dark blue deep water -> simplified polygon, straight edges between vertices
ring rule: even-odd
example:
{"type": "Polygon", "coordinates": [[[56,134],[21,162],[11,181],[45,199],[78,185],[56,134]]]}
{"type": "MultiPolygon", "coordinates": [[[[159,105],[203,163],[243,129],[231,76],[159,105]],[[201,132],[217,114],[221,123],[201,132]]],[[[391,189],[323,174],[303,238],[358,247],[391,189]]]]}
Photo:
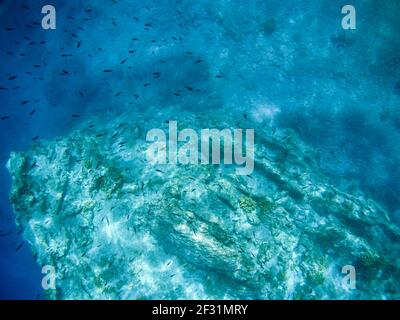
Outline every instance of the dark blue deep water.
{"type": "Polygon", "coordinates": [[[315,150],[319,167],[335,186],[348,190],[361,190],[367,198],[373,199],[387,211],[393,224],[400,226],[400,2],[396,0],[295,0],[223,0],[219,1],[153,0],[146,1],[124,0],[52,0],[57,11],[57,30],[41,29],[41,8],[47,1],[0,0],[0,164],[0,299],[44,299],[41,283],[42,275],[27,243],[19,247],[24,240],[16,224],[10,201],[11,178],[5,166],[11,152],[27,150],[37,140],[53,140],[66,135],[82,123],[98,115],[111,119],[133,108],[149,111],[177,105],[190,112],[209,112],[222,115],[225,107],[242,119],[244,114],[267,127],[292,128],[301,139],[315,150]],[[341,7],[349,2],[357,9],[357,30],[343,30],[341,7]]]}

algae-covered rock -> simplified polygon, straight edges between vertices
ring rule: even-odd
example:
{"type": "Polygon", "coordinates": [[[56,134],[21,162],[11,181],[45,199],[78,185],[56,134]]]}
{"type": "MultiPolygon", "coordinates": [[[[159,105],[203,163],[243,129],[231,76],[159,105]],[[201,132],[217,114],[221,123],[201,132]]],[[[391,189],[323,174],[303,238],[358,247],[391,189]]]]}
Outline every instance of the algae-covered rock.
{"type": "MultiPolygon", "coordinates": [[[[166,128],[166,121],[171,119],[166,111],[156,117],[134,114],[109,121],[97,121],[96,127],[86,125],[55,141],[42,141],[23,153],[12,153],[7,166],[13,180],[11,196],[17,221],[24,229],[24,237],[31,246],[40,265],[52,265],[56,271],[56,289],[46,291],[50,298],[73,299],[141,299],[238,298],[243,299],[400,298],[395,288],[399,283],[399,247],[400,233],[380,207],[357,192],[357,196],[348,194],[332,185],[319,172],[313,160],[313,152],[290,131],[270,132],[264,128],[255,126],[256,141],[255,170],[250,176],[239,176],[227,166],[151,164],[146,160],[146,151],[149,145],[144,139],[151,128],[166,128]],[[342,268],[347,265],[354,265],[358,276],[355,290],[342,287],[342,268]]],[[[234,128],[238,122],[228,116],[223,121],[208,115],[204,118],[182,112],[176,121],[191,125],[194,130],[210,127],[234,128]]]]}
{"type": "Polygon", "coordinates": [[[255,211],[257,208],[256,202],[249,197],[244,197],[239,200],[240,209],[241,208],[244,212],[249,213],[251,213],[255,211]]]}

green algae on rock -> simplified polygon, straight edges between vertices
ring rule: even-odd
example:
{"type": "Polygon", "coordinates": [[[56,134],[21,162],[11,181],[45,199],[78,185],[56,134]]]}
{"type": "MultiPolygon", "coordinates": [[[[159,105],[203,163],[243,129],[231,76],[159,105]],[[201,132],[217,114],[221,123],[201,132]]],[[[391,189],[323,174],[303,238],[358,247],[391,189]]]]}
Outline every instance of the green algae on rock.
{"type": "MultiPolygon", "coordinates": [[[[146,159],[146,132],[153,127],[161,127],[169,117],[167,113],[158,120],[143,115],[127,116],[97,124],[96,128],[83,126],[61,139],[36,144],[26,152],[12,153],[7,166],[13,180],[11,196],[17,221],[24,229],[24,237],[31,246],[40,265],[54,265],[56,272],[56,290],[47,290],[48,298],[71,299],[290,299],[400,298],[393,288],[398,287],[400,270],[399,249],[400,232],[377,204],[361,195],[350,195],[334,187],[319,172],[313,160],[313,152],[299,140],[293,132],[271,132],[261,127],[255,127],[256,141],[255,170],[251,176],[239,176],[224,166],[202,165],[165,165],[149,164],[146,159]],[[352,290],[342,287],[342,268],[346,265],[354,265],[357,272],[357,288],[352,290]]],[[[201,129],[205,121],[193,115],[182,112],[178,120],[201,129]]],[[[231,128],[237,123],[226,115],[224,122],[209,115],[206,128],[212,122],[215,127],[231,128]]]]}

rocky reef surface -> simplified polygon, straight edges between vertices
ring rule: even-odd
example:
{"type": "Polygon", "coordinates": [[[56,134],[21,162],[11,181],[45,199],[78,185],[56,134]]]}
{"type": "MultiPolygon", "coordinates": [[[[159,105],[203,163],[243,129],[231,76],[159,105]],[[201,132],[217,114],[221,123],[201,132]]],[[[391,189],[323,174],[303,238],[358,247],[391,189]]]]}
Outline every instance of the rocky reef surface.
{"type": "Polygon", "coordinates": [[[11,196],[17,223],[23,227],[25,240],[30,244],[39,264],[54,266],[56,271],[56,289],[46,291],[48,297],[54,299],[279,299],[365,299],[400,298],[398,290],[400,279],[400,230],[392,223],[383,209],[354,188],[351,193],[333,186],[319,172],[316,162],[317,154],[288,130],[272,130],[243,118],[237,119],[227,114],[222,120],[209,114],[173,113],[165,111],[153,116],[135,112],[110,120],[95,119],[63,137],[50,141],[36,141],[30,150],[11,154],[7,167],[13,179],[11,196]],[[249,127],[255,129],[255,170],[250,176],[239,176],[227,165],[151,165],[146,158],[146,132],[153,128],[166,128],[168,120],[177,120],[180,128],[228,128],[249,127]],[[356,289],[344,288],[342,268],[347,265],[355,266],[356,274],[356,289]]]}

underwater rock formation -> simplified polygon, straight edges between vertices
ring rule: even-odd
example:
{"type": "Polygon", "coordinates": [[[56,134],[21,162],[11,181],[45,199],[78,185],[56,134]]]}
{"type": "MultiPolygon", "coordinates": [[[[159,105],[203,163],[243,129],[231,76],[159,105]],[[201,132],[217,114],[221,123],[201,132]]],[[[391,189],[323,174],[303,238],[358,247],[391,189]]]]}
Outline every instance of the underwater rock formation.
{"type": "Polygon", "coordinates": [[[87,123],[67,136],[53,141],[38,141],[26,152],[12,153],[7,166],[13,180],[11,197],[18,224],[23,227],[25,240],[30,244],[39,264],[54,266],[56,271],[56,289],[46,291],[48,297],[54,299],[237,299],[334,299],[399,298],[400,261],[399,256],[400,231],[377,204],[358,193],[351,195],[333,186],[319,173],[315,160],[316,154],[289,131],[275,131],[250,123],[244,124],[256,128],[255,167],[252,175],[240,176],[228,167],[212,165],[150,165],[146,158],[146,132],[154,127],[165,128],[167,120],[178,120],[183,127],[198,128],[234,128],[238,122],[226,115],[223,120],[201,115],[193,115],[182,112],[178,118],[160,114],[157,119],[136,114],[109,121],[87,123]],[[352,290],[342,286],[342,267],[353,265],[356,271],[356,289],[352,290]]]}

